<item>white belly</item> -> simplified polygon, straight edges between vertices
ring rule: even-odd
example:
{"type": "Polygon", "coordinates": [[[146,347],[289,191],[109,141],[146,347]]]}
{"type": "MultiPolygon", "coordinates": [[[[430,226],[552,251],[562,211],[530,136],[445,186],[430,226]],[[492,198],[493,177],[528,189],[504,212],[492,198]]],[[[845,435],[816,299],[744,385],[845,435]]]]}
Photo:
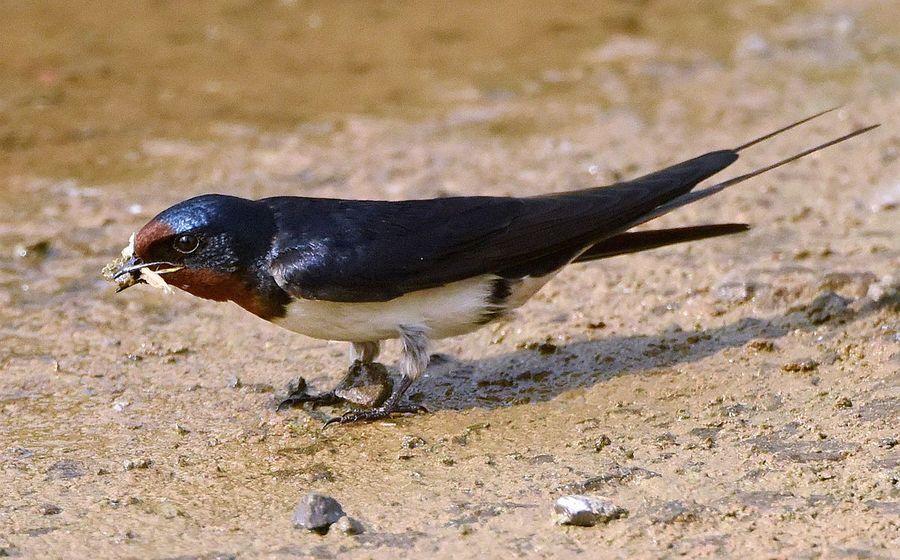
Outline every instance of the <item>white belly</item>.
{"type": "MultiPolygon", "coordinates": [[[[362,342],[398,338],[400,325],[426,327],[430,338],[440,338],[464,334],[476,330],[485,324],[485,314],[495,276],[486,275],[435,288],[413,292],[385,302],[352,303],[297,299],[288,304],[286,317],[273,319],[273,322],[289,330],[318,339],[362,342]]],[[[539,279],[527,280],[517,283],[508,299],[509,309],[520,306],[548,280],[550,276],[539,279]]]]}

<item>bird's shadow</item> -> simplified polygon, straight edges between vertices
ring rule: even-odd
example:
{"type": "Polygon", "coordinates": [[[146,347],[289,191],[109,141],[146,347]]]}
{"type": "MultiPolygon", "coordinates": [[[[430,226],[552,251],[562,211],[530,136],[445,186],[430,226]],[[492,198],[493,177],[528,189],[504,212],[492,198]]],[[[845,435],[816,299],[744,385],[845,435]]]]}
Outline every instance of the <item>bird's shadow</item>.
{"type": "Polygon", "coordinates": [[[620,375],[643,374],[698,361],[727,349],[743,347],[755,340],[751,351],[765,352],[773,350],[769,344],[797,329],[809,331],[823,325],[856,322],[886,307],[897,309],[900,305],[900,294],[895,287],[877,301],[870,300],[857,308],[833,293],[822,294],[805,305],[795,306],[783,314],[767,318],[745,318],[720,327],[693,332],[674,329],[654,335],[609,336],[577,341],[562,346],[542,345],[476,361],[459,361],[445,355],[436,355],[426,373],[414,386],[409,398],[412,402],[424,405],[430,410],[504,407],[522,403],[547,401],[566,391],[590,387],[620,375]]]}

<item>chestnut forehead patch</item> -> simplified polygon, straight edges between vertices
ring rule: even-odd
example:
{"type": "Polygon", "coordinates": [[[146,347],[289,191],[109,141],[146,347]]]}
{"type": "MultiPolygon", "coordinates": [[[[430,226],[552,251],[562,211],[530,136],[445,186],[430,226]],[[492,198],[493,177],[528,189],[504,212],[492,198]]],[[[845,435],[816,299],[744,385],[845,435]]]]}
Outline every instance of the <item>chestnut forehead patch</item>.
{"type": "Polygon", "coordinates": [[[169,225],[162,221],[157,219],[153,219],[144,226],[137,234],[135,239],[134,252],[138,257],[145,258],[150,246],[157,241],[166,237],[173,235],[175,232],[169,225]]]}

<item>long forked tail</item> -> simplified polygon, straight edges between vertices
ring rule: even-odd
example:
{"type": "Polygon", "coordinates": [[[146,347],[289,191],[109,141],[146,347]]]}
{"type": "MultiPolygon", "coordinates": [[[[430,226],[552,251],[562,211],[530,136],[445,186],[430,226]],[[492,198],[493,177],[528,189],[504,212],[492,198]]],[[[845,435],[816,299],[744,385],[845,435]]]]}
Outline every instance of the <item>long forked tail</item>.
{"type": "Polygon", "coordinates": [[[737,223],[715,224],[646,231],[625,232],[606,239],[597,243],[578,256],[573,262],[583,262],[601,259],[658,248],[665,246],[744,232],[750,229],[750,225],[737,223]]]}
{"type": "MultiPolygon", "coordinates": [[[[687,193],[659,206],[634,223],[631,227],[647,222],[681,207],[711,196],[725,189],[829,147],[860,135],[877,128],[881,124],[876,124],[867,126],[803,151],[772,164],[705,188],[687,193]]],[[[733,149],[733,151],[738,152],[749,147],[833,110],[829,109],[758,138],[733,149]]]]}
{"type": "Polygon", "coordinates": [[[834,111],[840,108],[840,106],[836,106],[819,112],[783,127],[759,137],[758,137],[732,149],[735,152],[740,152],[747,148],[753,146],[778,135],[815,119],[819,117],[834,111]]]}
{"type": "MultiPolygon", "coordinates": [[[[574,262],[583,262],[656,248],[678,243],[693,241],[744,232],[751,227],[745,224],[712,224],[668,229],[633,232],[625,231],[597,243],[578,256],[574,262]]],[[[875,124],[854,131],[769,165],[700,190],[685,193],[655,208],[623,229],[626,230],[654,219],[676,209],[713,195],[727,188],[797,160],[801,158],[869,131],[881,125],[875,124]]],[[[754,139],[730,150],[721,152],[736,154],[746,149],[837,109],[834,107],[820,112],[754,139]]]]}

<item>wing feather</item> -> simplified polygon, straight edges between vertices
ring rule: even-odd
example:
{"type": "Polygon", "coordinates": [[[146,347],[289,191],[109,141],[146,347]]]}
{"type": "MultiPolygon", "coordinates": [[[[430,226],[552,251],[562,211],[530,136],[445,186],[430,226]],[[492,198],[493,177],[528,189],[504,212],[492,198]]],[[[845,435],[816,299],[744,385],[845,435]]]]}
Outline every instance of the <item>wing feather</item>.
{"type": "Polygon", "coordinates": [[[605,187],[527,198],[495,197],[466,197],[390,202],[280,197],[261,200],[274,210],[279,233],[273,243],[270,269],[281,287],[296,297],[337,301],[385,301],[407,293],[485,274],[513,277],[544,274],[565,265],[586,247],[618,233],[637,218],[669,200],[689,191],[700,181],[732,163],[737,157],[733,151],[713,152],[632,181],[605,187]]]}
{"type": "Polygon", "coordinates": [[[393,202],[280,197],[260,200],[273,210],[278,228],[267,263],[280,287],[296,297],[346,302],[386,301],[404,294],[486,274],[509,278],[544,275],[580,257],[584,260],[736,231],[744,226],[729,224],[621,235],[624,231],[687,204],[706,197],[752,177],[868,131],[878,125],[865,127],[774,164],[689,194],[699,182],[735,162],[740,151],[828,112],[824,111],[732,149],[711,152],[640,178],[610,186],[525,198],[493,197],[465,197],[393,202]]]}

